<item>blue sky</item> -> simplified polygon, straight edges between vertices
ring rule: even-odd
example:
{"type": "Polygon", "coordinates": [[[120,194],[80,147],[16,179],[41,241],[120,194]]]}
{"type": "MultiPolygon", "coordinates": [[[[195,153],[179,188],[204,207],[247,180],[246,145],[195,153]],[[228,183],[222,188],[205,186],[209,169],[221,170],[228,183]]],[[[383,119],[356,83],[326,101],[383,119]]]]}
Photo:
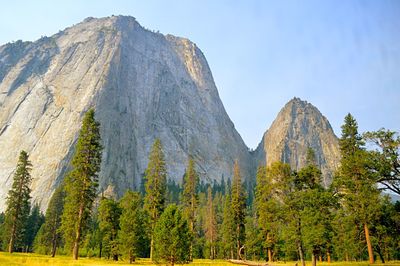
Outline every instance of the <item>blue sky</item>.
{"type": "Polygon", "coordinates": [[[258,1],[244,0],[196,1],[192,0],[170,1],[161,0],[131,1],[72,0],[66,1],[28,1],[14,0],[3,3],[0,12],[0,44],[15,40],[35,40],[44,35],[49,36],[90,16],[97,17],[122,14],[134,16],[146,28],[189,38],[198,45],[205,55],[210,66],[223,103],[235,126],[249,147],[255,148],[264,133],[285,103],[295,96],[311,102],[328,118],[336,134],[340,135],[340,127],[346,114],[350,111],[359,122],[360,131],[375,130],[383,127],[400,131],[400,1],[379,0],[293,1],[258,1]]]}

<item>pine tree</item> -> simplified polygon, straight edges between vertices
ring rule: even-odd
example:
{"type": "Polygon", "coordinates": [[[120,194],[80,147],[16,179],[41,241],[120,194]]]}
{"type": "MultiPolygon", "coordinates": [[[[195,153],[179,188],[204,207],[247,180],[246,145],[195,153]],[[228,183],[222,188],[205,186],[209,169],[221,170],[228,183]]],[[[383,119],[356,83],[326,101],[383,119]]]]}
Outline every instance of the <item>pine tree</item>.
{"type": "Polygon", "coordinates": [[[98,176],[100,169],[102,150],[99,127],[101,125],[94,119],[95,111],[92,109],[85,114],[72,162],[72,169],[67,175],[65,181],[65,189],[66,195],[65,200],[64,211],[62,217],[62,229],[66,245],[72,251],[74,259],[78,259],[79,249],[79,245],[86,232],[86,226],[90,216],[97,190],[98,182],[98,176]]]}
{"type": "Polygon", "coordinates": [[[147,252],[147,247],[149,243],[147,236],[146,228],[148,228],[148,218],[146,214],[142,208],[142,201],[141,194],[137,192],[127,191],[121,199],[119,204],[122,211],[120,218],[120,231],[118,232],[118,236],[120,244],[120,249],[123,255],[128,258],[130,263],[135,262],[135,259],[140,256],[144,256],[147,252]]]}
{"type": "Polygon", "coordinates": [[[154,239],[153,234],[154,228],[156,223],[163,211],[165,207],[166,193],[166,186],[167,174],[165,164],[164,155],[162,151],[162,147],[160,139],[156,139],[153,145],[149,158],[149,160],[145,175],[146,182],[145,187],[146,194],[145,195],[145,204],[144,206],[150,216],[151,222],[151,235],[150,254],[150,258],[153,259],[154,239]]]}
{"type": "Polygon", "coordinates": [[[275,195],[280,191],[276,191],[273,180],[274,178],[274,173],[272,169],[261,166],[258,169],[256,178],[257,182],[255,196],[255,204],[259,227],[262,234],[262,239],[264,239],[264,246],[267,250],[268,262],[273,262],[273,251],[279,239],[278,236],[282,219],[281,214],[282,205],[280,201],[275,195]]]}
{"type": "MultiPolygon", "coordinates": [[[[182,201],[184,214],[187,219],[189,223],[189,228],[192,234],[196,233],[195,232],[195,225],[196,213],[198,205],[198,188],[199,178],[196,172],[193,158],[190,158],[188,162],[188,166],[185,173],[183,180],[183,186],[182,201]]],[[[190,248],[190,252],[189,257],[191,261],[193,258],[193,242],[190,248]]]]}
{"type": "Polygon", "coordinates": [[[210,259],[213,259],[212,260],[216,258],[216,252],[217,230],[217,226],[215,210],[213,202],[212,191],[211,186],[208,186],[207,195],[207,202],[205,228],[205,233],[207,244],[210,250],[210,259]]]}
{"type": "Polygon", "coordinates": [[[349,113],[345,118],[345,122],[342,128],[342,135],[339,141],[341,153],[341,164],[335,182],[344,199],[344,207],[357,223],[363,226],[370,264],[374,263],[373,250],[370,235],[370,228],[372,221],[376,218],[375,214],[378,208],[376,203],[379,203],[379,192],[375,184],[373,177],[373,173],[370,172],[368,165],[368,155],[364,148],[364,143],[361,137],[358,133],[358,126],[356,120],[349,113]]]}
{"type": "Polygon", "coordinates": [[[32,165],[29,160],[28,155],[25,151],[21,151],[14,176],[12,188],[9,190],[6,203],[7,207],[5,214],[4,235],[4,244],[8,243],[8,251],[11,253],[18,248],[22,248],[26,232],[25,231],[30,211],[30,188],[31,178],[30,173],[32,165]]]}
{"type": "Polygon", "coordinates": [[[235,225],[235,235],[234,235],[236,243],[236,254],[237,259],[241,259],[241,254],[242,246],[245,240],[245,229],[246,203],[246,199],[244,191],[242,184],[240,170],[239,166],[238,161],[235,161],[234,166],[234,172],[232,188],[232,202],[233,218],[235,225]]]}
{"type": "Polygon", "coordinates": [[[104,198],[100,201],[98,217],[99,221],[99,227],[102,233],[103,252],[109,259],[111,255],[114,261],[118,261],[119,253],[118,233],[119,229],[121,210],[118,204],[115,200],[111,199],[104,198]]]}
{"type": "Polygon", "coordinates": [[[34,248],[35,252],[40,252],[46,254],[50,253],[53,258],[56,253],[57,247],[59,247],[61,243],[61,238],[62,236],[60,230],[61,222],[61,218],[63,211],[65,195],[65,191],[62,185],[56,189],[51,198],[47,209],[45,217],[45,221],[36,237],[35,242],[34,248]]]}
{"type": "Polygon", "coordinates": [[[184,217],[181,210],[175,205],[173,204],[168,206],[157,222],[154,231],[154,258],[156,261],[167,262],[172,266],[176,263],[180,264],[189,262],[189,252],[192,236],[189,229],[187,221],[184,217]]]}
{"type": "Polygon", "coordinates": [[[234,239],[236,229],[233,214],[233,212],[230,193],[229,193],[225,195],[225,196],[223,208],[223,219],[221,227],[221,239],[222,245],[224,252],[224,257],[227,258],[234,259],[235,237],[234,239]]]}
{"type": "Polygon", "coordinates": [[[302,234],[304,241],[305,247],[311,250],[312,261],[312,265],[315,266],[317,262],[317,256],[323,257],[322,256],[323,249],[326,249],[327,257],[330,257],[333,230],[331,223],[333,216],[332,210],[335,205],[335,199],[330,192],[324,189],[321,184],[322,173],[316,166],[314,152],[310,152],[308,164],[299,171],[295,180],[298,191],[298,198],[297,200],[301,202],[300,217],[302,224],[302,234]]]}
{"type": "Polygon", "coordinates": [[[39,206],[36,203],[32,208],[27,222],[25,238],[24,244],[25,248],[25,252],[31,252],[33,248],[34,240],[40,228],[44,222],[44,217],[40,210],[39,206]]]}

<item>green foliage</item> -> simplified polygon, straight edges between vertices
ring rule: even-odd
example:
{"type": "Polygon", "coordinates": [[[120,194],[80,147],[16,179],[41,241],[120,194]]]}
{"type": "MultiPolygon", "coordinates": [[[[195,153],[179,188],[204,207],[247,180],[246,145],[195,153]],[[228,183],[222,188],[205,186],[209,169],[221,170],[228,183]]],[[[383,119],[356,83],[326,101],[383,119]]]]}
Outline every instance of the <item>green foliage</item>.
{"type": "Polygon", "coordinates": [[[400,155],[399,157],[400,149],[400,135],[393,131],[382,129],[374,132],[367,132],[362,136],[371,144],[373,144],[376,149],[369,152],[370,160],[369,166],[374,170],[375,174],[375,179],[384,189],[400,195],[400,155]]]}
{"type": "MultiPolygon", "coordinates": [[[[183,212],[185,216],[189,223],[189,229],[194,236],[195,230],[195,223],[196,213],[198,205],[198,188],[199,178],[197,172],[196,172],[193,158],[189,158],[188,165],[185,173],[183,179],[183,187],[182,198],[183,212]]],[[[192,260],[193,251],[193,247],[191,244],[190,253],[190,259],[192,260]]]]}
{"type": "MultiPolygon", "coordinates": [[[[163,211],[165,207],[166,193],[166,186],[167,174],[165,164],[164,155],[162,151],[161,141],[158,139],[156,139],[153,145],[152,149],[150,153],[148,165],[145,174],[145,193],[146,191],[144,202],[145,202],[144,207],[150,216],[151,226],[151,232],[153,233],[154,228],[157,221],[163,211]]],[[[153,234],[151,238],[152,239],[151,244],[150,256],[152,259],[153,247],[153,234]]]]}
{"type": "Polygon", "coordinates": [[[341,214],[350,216],[353,220],[356,226],[363,226],[371,264],[374,260],[371,241],[369,237],[369,229],[373,224],[379,210],[380,192],[377,188],[374,178],[374,174],[369,167],[369,158],[368,153],[364,148],[364,143],[358,133],[358,125],[354,118],[349,113],[345,118],[345,122],[342,128],[342,137],[339,142],[342,157],[339,169],[334,181],[336,188],[342,197],[342,203],[344,210],[341,214]]]}
{"type": "Polygon", "coordinates": [[[155,246],[154,255],[154,260],[162,262],[166,262],[172,265],[176,263],[180,264],[189,262],[189,253],[192,236],[189,229],[187,221],[183,216],[182,211],[175,205],[169,205],[159,219],[156,224],[154,231],[154,242],[155,246]]]}
{"type": "Polygon", "coordinates": [[[235,237],[234,239],[235,231],[235,225],[231,200],[231,198],[230,194],[226,194],[225,196],[223,210],[223,219],[220,232],[221,232],[221,243],[223,254],[222,258],[229,258],[233,259],[235,246],[235,237]]]}
{"type": "MultiPolygon", "coordinates": [[[[270,262],[274,254],[277,253],[276,246],[279,240],[280,231],[283,217],[282,209],[283,207],[282,200],[276,195],[279,195],[280,191],[279,187],[280,183],[274,181],[279,180],[278,176],[285,175],[290,176],[290,168],[280,163],[274,163],[267,169],[266,167],[260,166],[257,172],[257,182],[255,196],[256,198],[255,203],[256,213],[258,218],[258,222],[260,237],[263,241],[263,247],[268,250],[267,254],[271,255],[270,262]]],[[[284,177],[284,181],[288,178],[284,177]]]]}
{"type": "Polygon", "coordinates": [[[263,242],[262,235],[258,226],[257,222],[257,218],[253,215],[251,216],[247,216],[246,219],[246,239],[245,243],[247,259],[251,259],[253,261],[257,261],[261,259],[260,255],[263,253],[263,242]]]}
{"type": "Polygon", "coordinates": [[[8,244],[8,250],[10,253],[16,250],[21,250],[25,247],[24,242],[26,235],[26,230],[30,209],[30,188],[31,178],[30,173],[32,165],[29,160],[28,155],[25,151],[21,151],[14,176],[12,186],[8,193],[6,204],[7,207],[5,213],[5,220],[3,228],[3,246],[4,250],[8,244]]]}
{"type": "MultiPolygon", "coordinates": [[[[177,204],[177,206],[180,202],[181,195],[183,190],[180,184],[176,182],[172,179],[168,179],[166,187],[167,187],[166,203],[167,205],[172,204],[177,204]]],[[[143,195],[145,194],[144,192],[143,195]]]]}
{"type": "Polygon", "coordinates": [[[99,124],[94,117],[94,110],[92,109],[85,114],[72,162],[72,169],[67,175],[65,179],[65,190],[66,194],[61,228],[63,233],[67,250],[73,251],[74,259],[78,258],[79,245],[82,240],[86,232],[86,227],[90,217],[93,204],[96,195],[98,183],[98,174],[100,169],[102,150],[100,135],[99,124]]]}
{"type": "MultiPolygon", "coordinates": [[[[206,245],[208,250],[209,258],[214,260],[217,256],[216,248],[217,236],[217,223],[215,209],[213,201],[212,193],[212,189],[209,185],[207,192],[207,202],[205,219],[204,228],[206,241],[206,245]]],[[[207,254],[206,257],[208,257],[207,254]]]]}
{"type": "Polygon", "coordinates": [[[243,187],[241,177],[238,161],[235,161],[234,168],[234,174],[233,178],[232,191],[231,202],[233,214],[233,219],[235,227],[235,232],[234,237],[236,244],[236,258],[240,260],[241,254],[241,248],[244,243],[245,239],[245,227],[246,205],[246,198],[243,187]]]}
{"type": "Polygon", "coordinates": [[[48,207],[46,211],[45,220],[44,224],[41,227],[35,239],[34,244],[34,250],[39,253],[46,254],[50,254],[54,257],[55,256],[57,247],[59,247],[61,243],[61,238],[62,238],[60,230],[61,222],[61,218],[63,210],[65,194],[64,188],[61,186],[56,189],[51,198],[48,207]]]}
{"type": "Polygon", "coordinates": [[[40,228],[44,222],[45,218],[42,213],[41,213],[38,205],[34,205],[28,218],[26,231],[24,245],[25,243],[25,251],[28,252],[32,252],[33,248],[34,240],[40,228]]]}
{"type": "Polygon", "coordinates": [[[183,184],[182,201],[184,214],[189,222],[189,226],[192,233],[194,230],[194,224],[197,206],[198,204],[198,188],[199,178],[196,172],[193,158],[190,158],[188,164],[185,174],[183,178],[183,184]]]}
{"type": "Polygon", "coordinates": [[[142,199],[140,193],[137,192],[127,191],[121,199],[119,205],[122,213],[120,217],[120,230],[118,233],[118,237],[120,244],[120,250],[123,256],[129,259],[130,263],[134,262],[137,257],[146,257],[148,254],[148,250],[149,242],[147,228],[148,230],[148,217],[142,208],[142,199]]]}
{"type": "Polygon", "coordinates": [[[108,257],[112,256],[113,260],[118,260],[119,252],[119,245],[117,236],[119,229],[121,210],[118,204],[115,200],[111,199],[103,198],[100,202],[98,213],[99,227],[101,231],[104,255],[108,257]]]}

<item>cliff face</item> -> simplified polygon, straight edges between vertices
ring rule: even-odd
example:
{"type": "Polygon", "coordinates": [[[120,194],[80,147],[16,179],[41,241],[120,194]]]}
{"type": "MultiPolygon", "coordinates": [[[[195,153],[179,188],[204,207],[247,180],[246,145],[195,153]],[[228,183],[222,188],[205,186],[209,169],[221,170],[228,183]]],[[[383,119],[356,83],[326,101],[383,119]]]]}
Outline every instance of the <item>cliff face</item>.
{"type": "Polygon", "coordinates": [[[223,175],[230,178],[234,160],[239,159],[243,174],[249,175],[251,168],[251,158],[247,148],[225,111],[215,86],[211,72],[202,53],[193,43],[186,39],[151,32],[143,28],[131,17],[120,16],[100,19],[88,19],[51,37],[46,37],[34,42],[18,42],[0,46],[0,208],[3,209],[7,192],[10,187],[19,152],[23,149],[29,153],[33,166],[32,197],[45,208],[52,193],[68,169],[84,112],[91,107],[96,108],[96,117],[101,124],[101,132],[104,149],[100,177],[100,189],[120,196],[126,189],[139,187],[147,162],[148,153],[155,138],[160,138],[164,148],[169,177],[178,180],[182,178],[189,154],[194,155],[202,180],[220,179],[223,175]]]}
{"type": "Polygon", "coordinates": [[[304,166],[306,162],[306,157],[308,148],[312,148],[315,153],[317,162],[320,167],[323,174],[323,185],[328,186],[331,182],[333,173],[340,161],[340,154],[338,140],[333,131],[327,119],[320,113],[318,109],[309,103],[298,98],[294,98],[286,104],[272,124],[270,128],[266,131],[260,144],[255,152],[255,160],[260,164],[264,164],[269,165],[276,161],[281,161],[290,164],[293,169],[298,170],[304,166]]]}

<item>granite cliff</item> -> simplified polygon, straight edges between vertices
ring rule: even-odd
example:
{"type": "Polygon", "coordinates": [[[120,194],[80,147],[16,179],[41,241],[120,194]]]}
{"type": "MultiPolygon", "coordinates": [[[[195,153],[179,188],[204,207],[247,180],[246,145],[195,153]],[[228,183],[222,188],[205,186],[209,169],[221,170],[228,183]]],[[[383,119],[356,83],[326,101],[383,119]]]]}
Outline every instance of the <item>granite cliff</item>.
{"type": "Polygon", "coordinates": [[[294,98],[285,105],[264,135],[261,142],[254,153],[255,159],[258,164],[269,165],[276,161],[281,161],[290,164],[293,170],[298,170],[305,165],[307,152],[308,148],[312,148],[315,153],[317,162],[323,174],[323,185],[327,186],[331,183],[334,170],[338,167],[340,159],[340,153],[338,141],[329,122],[320,112],[316,107],[309,103],[298,98],[294,98]]]}
{"type": "Polygon", "coordinates": [[[125,190],[138,188],[147,165],[148,153],[155,138],[160,138],[164,149],[169,177],[178,180],[182,179],[189,155],[194,156],[202,181],[231,177],[234,160],[238,158],[244,179],[253,178],[257,162],[269,162],[281,159],[292,164],[295,169],[304,163],[304,149],[309,146],[315,148],[323,172],[328,175],[337,163],[337,141],[326,119],[311,105],[296,99],[287,104],[265,136],[256,152],[250,153],[226,112],[220,99],[205,57],[195,44],[187,39],[153,32],[145,29],[132,17],[115,16],[100,19],[89,18],[50,37],[44,37],[34,42],[19,41],[0,46],[0,210],[4,210],[6,194],[11,185],[19,152],[23,149],[29,153],[33,168],[32,198],[45,209],[53,191],[61,182],[68,168],[84,113],[91,107],[96,108],[96,117],[101,124],[101,135],[104,148],[100,177],[100,190],[120,197],[125,190]]]}

